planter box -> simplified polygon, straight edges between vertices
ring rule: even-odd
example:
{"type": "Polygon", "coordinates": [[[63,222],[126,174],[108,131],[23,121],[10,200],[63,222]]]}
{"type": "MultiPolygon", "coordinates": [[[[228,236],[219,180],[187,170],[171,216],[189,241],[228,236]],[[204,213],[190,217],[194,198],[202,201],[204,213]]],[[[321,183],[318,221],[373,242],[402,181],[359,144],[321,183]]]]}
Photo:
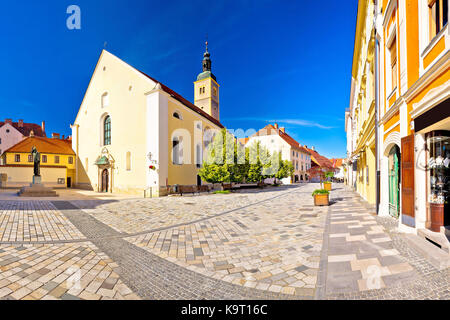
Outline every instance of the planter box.
{"type": "Polygon", "coordinates": [[[314,205],[317,206],[328,206],[329,204],[329,194],[320,194],[318,195],[314,195],[314,205]]]}
{"type": "Polygon", "coordinates": [[[327,183],[326,181],[324,184],[324,189],[328,191],[331,191],[332,189],[332,183],[330,182],[327,183]]]}
{"type": "Polygon", "coordinates": [[[431,225],[430,230],[436,232],[440,232],[440,227],[445,225],[444,224],[444,204],[440,204],[430,203],[431,221],[431,225]]]}

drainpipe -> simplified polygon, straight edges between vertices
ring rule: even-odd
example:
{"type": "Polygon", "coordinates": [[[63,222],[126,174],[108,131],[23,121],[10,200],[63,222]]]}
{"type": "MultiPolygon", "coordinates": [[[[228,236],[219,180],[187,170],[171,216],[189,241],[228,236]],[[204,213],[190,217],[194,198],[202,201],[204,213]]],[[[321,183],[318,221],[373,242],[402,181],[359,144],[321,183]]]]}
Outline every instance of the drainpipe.
{"type": "Polygon", "coordinates": [[[378,1],[374,0],[374,25],[375,49],[375,149],[376,171],[376,214],[379,215],[380,195],[380,177],[379,154],[379,143],[378,138],[379,134],[378,130],[379,130],[379,84],[379,44],[377,36],[377,28],[376,24],[378,12],[378,1]]]}

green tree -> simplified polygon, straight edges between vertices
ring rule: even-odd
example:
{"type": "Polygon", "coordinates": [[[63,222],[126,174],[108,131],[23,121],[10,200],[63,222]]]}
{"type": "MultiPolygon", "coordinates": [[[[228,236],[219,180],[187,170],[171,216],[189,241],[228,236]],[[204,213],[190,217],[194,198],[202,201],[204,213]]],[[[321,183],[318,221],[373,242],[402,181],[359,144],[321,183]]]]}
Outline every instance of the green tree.
{"type": "Polygon", "coordinates": [[[208,146],[206,153],[207,155],[202,168],[199,171],[199,175],[203,180],[211,183],[242,182],[245,176],[245,154],[241,147],[237,145],[235,137],[225,129],[222,129],[213,139],[213,140],[208,146]]]}
{"type": "Polygon", "coordinates": [[[275,176],[276,179],[280,180],[285,178],[292,177],[292,176],[294,172],[294,166],[291,161],[285,160],[280,160],[280,167],[278,171],[275,176]]]}

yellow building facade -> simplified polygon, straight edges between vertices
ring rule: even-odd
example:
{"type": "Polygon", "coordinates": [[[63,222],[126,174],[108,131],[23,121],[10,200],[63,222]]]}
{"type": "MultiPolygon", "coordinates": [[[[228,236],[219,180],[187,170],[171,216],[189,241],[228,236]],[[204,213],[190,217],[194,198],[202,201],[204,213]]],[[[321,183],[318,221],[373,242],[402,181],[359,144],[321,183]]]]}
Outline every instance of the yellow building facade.
{"type": "Polygon", "coordinates": [[[32,181],[34,163],[30,153],[33,146],[35,146],[40,154],[41,175],[43,184],[50,187],[60,187],[58,188],[72,187],[75,175],[75,153],[71,148],[71,140],[63,140],[56,138],[28,137],[5,151],[2,156],[2,164],[0,167],[0,174],[5,175],[5,181],[2,181],[2,187],[20,187],[29,185],[32,181]]]}
{"type": "MultiPolygon", "coordinates": [[[[134,68],[110,53],[104,50],[100,57],[72,128],[73,149],[77,153],[75,183],[77,187],[103,192],[129,193],[138,195],[149,194],[156,196],[166,195],[170,186],[179,185],[197,185],[202,183],[197,174],[202,162],[204,150],[214,134],[214,131],[224,127],[219,121],[219,105],[216,114],[204,105],[196,106],[160,82],[134,68]]],[[[201,79],[212,84],[217,83],[211,72],[209,59],[209,75],[201,79]]],[[[205,91],[212,88],[204,83],[205,91]]],[[[195,85],[195,92],[200,89],[195,85]]]]}
{"type": "Polygon", "coordinates": [[[450,38],[448,22],[449,0],[384,0],[380,1],[359,1],[353,66],[350,108],[346,110],[347,152],[348,151],[346,181],[371,203],[375,201],[379,215],[397,217],[400,229],[409,232],[416,232],[422,228],[437,232],[450,225],[450,179],[449,174],[450,156],[450,38]],[[380,178],[378,186],[371,183],[378,174],[380,178]],[[373,109],[372,96],[376,100],[373,109]]]}
{"type": "Polygon", "coordinates": [[[375,154],[375,95],[374,86],[375,76],[374,71],[375,65],[374,61],[375,49],[374,27],[373,22],[374,2],[370,0],[360,0],[358,3],[358,9],[354,48],[352,67],[352,75],[350,101],[350,107],[346,113],[347,131],[347,135],[351,145],[348,151],[348,155],[347,164],[353,173],[352,179],[347,179],[348,183],[366,200],[371,204],[375,204],[376,169],[375,154]]]}
{"type": "MultiPolygon", "coordinates": [[[[399,226],[405,230],[431,229],[431,225],[437,223],[433,217],[440,214],[433,211],[442,204],[442,212],[450,197],[442,188],[449,190],[448,176],[436,176],[433,164],[434,160],[448,155],[450,161],[449,145],[450,125],[450,42],[448,22],[448,0],[399,1],[385,0],[380,3],[378,24],[380,47],[380,168],[381,174],[380,215],[391,215],[399,218],[399,226]],[[434,182],[445,181],[438,188],[434,182]]],[[[446,220],[444,224],[450,225],[447,207],[446,220]]]]}

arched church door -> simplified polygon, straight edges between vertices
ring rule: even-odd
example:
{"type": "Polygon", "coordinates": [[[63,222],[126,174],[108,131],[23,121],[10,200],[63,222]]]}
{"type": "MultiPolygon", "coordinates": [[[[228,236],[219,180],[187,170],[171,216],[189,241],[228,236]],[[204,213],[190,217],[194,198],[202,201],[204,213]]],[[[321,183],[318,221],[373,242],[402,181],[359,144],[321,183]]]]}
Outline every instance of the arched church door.
{"type": "Polygon", "coordinates": [[[102,173],[102,186],[101,191],[104,192],[108,192],[109,182],[109,173],[108,169],[104,169],[102,173]]]}

